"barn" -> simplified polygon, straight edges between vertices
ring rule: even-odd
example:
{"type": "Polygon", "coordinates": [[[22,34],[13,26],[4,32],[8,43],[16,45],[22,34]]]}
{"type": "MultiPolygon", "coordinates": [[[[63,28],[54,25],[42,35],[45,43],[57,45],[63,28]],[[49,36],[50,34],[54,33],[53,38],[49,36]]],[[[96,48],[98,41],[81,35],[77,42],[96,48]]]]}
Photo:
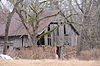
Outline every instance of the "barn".
{"type": "MultiPolygon", "coordinates": [[[[41,38],[40,39],[37,43],[37,45],[43,45],[58,46],[77,46],[78,44],[78,40],[79,34],[78,32],[72,24],[66,24],[58,28],[54,31],[48,34],[41,38]]],[[[9,38],[9,42],[7,46],[7,48],[12,48],[10,49],[21,47],[25,47],[32,46],[28,38],[28,34],[23,25],[20,21],[19,18],[19,16],[15,13],[12,18],[11,24],[10,25],[9,38]]],[[[49,31],[51,29],[52,29],[59,24],[63,23],[54,19],[58,17],[52,17],[54,18],[50,18],[45,20],[41,22],[40,23],[41,26],[39,28],[38,34],[42,34],[41,33],[49,31]]],[[[4,42],[4,38],[5,32],[4,33],[5,27],[5,22],[1,22],[0,23],[0,47],[2,50],[4,42]]],[[[58,12],[58,10],[50,11],[51,10],[44,12],[45,13],[41,16],[54,14],[58,12]]],[[[2,19],[0,19],[0,21],[2,21],[2,19]]]]}

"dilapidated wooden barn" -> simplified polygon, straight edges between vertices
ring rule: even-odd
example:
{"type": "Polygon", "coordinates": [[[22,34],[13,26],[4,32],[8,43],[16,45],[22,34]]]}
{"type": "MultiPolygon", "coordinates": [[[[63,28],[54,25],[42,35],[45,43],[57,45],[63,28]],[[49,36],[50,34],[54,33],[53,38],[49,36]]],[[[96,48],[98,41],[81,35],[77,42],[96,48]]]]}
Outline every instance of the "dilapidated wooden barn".
{"type": "MultiPolygon", "coordinates": [[[[61,26],[55,30],[55,31],[48,34],[43,37],[38,41],[37,45],[51,45],[56,46],[54,45],[61,46],[77,46],[78,42],[77,43],[79,34],[78,32],[72,24],[66,24],[62,26],[61,26]]],[[[31,46],[31,44],[28,38],[28,34],[23,25],[19,20],[19,16],[15,13],[13,17],[10,25],[9,38],[9,44],[8,42],[7,48],[11,48],[24,47],[31,46]]],[[[55,17],[54,17],[47,19],[41,22],[40,21],[40,26],[38,30],[39,30],[38,33],[39,34],[44,33],[42,32],[46,32],[48,31],[56,26],[62,22],[58,21],[55,21],[55,17]]],[[[5,31],[4,33],[5,27],[5,23],[3,22],[0,22],[0,48],[2,48],[4,43],[4,39],[5,31]]],[[[50,10],[45,12],[44,12],[43,16],[54,14],[58,12],[57,10],[51,11],[50,10]]],[[[1,21],[2,21],[2,19],[0,20],[1,21]]]]}

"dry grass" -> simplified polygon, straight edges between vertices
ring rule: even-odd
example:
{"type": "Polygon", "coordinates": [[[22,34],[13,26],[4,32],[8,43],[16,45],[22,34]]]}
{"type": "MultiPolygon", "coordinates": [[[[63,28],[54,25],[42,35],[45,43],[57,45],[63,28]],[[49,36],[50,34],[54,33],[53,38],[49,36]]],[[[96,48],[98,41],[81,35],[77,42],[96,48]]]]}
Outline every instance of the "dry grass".
{"type": "Polygon", "coordinates": [[[78,59],[82,59],[80,60],[75,59],[71,60],[52,60],[48,59],[40,60],[24,60],[26,59],[22,60],[23,59],[19,60],[8,60],[0,59],[0,66],[100,66],[100,59],[99,61],[100,57],[100,49],[96,50],[98,49],[94,50],[90,50],[82,51],[80,55],[79,57],[78,55],[78,59]]]}
{"type": "Polygon", "coordinates": [[[65,60],[64,61],[58,60],[46,60],[48,59],[42,60],[8,60],[0,59],[0,66],[100,66],[100,61],[86,61],[72,60],[65,60]]]}
{"type": "Polygon", "coordinates": [[[16,58],[27,59],[55,59],[56,58],[55,55],[55,47],[49,46],[45,46],[41,47],[35,47],[33,51],[32,48],[20,48],[20,50],[14,50],[16,49],[12,50],[9,49],[8,51],[7,54],[8,55],[12,57],[14,58],[18,57],[16,58]]]}
{"type": "Polygon", "coordinates": [[[100,49],[91,49],[93,50],[89,50],[81,51],[79,56],[77,56],[78,59],[83,60],[100,60],[100,49]]]}

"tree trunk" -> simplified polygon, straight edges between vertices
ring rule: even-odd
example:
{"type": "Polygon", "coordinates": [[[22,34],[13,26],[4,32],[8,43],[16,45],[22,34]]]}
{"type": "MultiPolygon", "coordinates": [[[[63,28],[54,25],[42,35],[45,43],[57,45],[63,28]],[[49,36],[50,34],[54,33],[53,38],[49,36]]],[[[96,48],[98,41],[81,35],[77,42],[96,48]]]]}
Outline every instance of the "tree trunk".
{"type": "Polygon", "coordinates": [[[5,31],[5,42],[4,47],[3,54],[6,54],[8,41],[8,36],[9,30],[11,19],[15,11],[14,9],[13,12],[9,13],[8,18],[7,16],[7,21],[5,31]]]}
{"type": "Polygon", "coordinates": [[[23,0],[21,0],[17,2],[14,6],[14,8],[12,12],[8,14],[7,18],[7,22],[5,28],[6,26],[5,31],[5,39],[4,37],[5,41],[3,50],[3,54],[6,54],[7,50],[8,38],[9,29],[11,21],[11,19],[13,15],[16,11],[16,9],[19,3],[23,2],[23,0]]]}

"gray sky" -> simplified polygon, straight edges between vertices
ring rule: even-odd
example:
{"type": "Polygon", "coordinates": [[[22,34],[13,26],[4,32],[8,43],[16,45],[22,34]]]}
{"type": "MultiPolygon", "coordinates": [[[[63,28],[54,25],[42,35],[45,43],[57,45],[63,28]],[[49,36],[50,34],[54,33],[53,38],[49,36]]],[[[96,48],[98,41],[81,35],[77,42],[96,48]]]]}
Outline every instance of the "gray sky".
{"type": "Polygon", "coordinates": [[[0,5],[2,8],[2,9],[6,9],[5,8],[10,12],[12,12],[12,11],[14,7],[15,6],[8,1],[6,0],[1,0],[0,5]]]}

